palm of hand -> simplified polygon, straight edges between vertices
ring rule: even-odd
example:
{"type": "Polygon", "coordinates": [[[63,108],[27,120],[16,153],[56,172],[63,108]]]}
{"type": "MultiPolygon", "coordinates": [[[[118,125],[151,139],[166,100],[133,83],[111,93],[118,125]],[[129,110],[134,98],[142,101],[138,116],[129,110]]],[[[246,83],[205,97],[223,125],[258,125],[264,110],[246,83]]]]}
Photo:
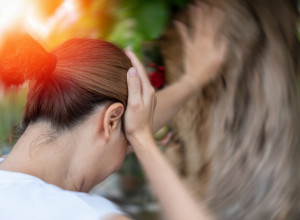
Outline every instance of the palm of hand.
{"type": "Polygon", "coordinates": [[[216,77],[219,72],[220,67],[224,60],[227,47],[226,41],[223,36],[217,36],[217,34],[223,21],[223,14],[218,8],[210,9],[207,5],[199,4],[196,6],[190,6],[190,15],[193,19],[191,24],[193,31],[192,36],[188,33],[190,32],[185,25],[179,22],[176,22],[177,28],[181,36],[184,49],[185,59],[184,57],[185,74],[186,72],[185,78],[194,83],[196,87],[200,87],[212,80],[216,77]]]}

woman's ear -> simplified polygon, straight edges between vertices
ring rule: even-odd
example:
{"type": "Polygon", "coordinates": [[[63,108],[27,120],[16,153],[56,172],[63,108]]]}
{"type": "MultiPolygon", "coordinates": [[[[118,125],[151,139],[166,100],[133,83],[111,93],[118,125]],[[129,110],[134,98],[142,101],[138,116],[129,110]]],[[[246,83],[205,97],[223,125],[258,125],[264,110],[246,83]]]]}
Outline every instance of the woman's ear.
{"type": "Polygon", "coordinates": [[[124,112],[124,108],[123,104],[119,103],[113,103],[106,109],[104,117],[104,126],[105,140],[108,141],[113,131],[117,129],[120,124],[121,126],[121,119],[124,112]]]}

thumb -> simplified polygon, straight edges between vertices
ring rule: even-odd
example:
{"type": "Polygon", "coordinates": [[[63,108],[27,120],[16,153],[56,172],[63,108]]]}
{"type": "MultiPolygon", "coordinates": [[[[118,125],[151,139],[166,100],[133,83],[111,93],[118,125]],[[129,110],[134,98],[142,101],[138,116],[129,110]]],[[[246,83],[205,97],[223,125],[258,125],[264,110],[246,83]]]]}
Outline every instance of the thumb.
{"type": "Polygon", "coordinates": [[[131,67],[128,71],[127,74],[128,92],[128,104],[136,104],[141,102],[142,100],[142,90],[141,81],[135,67],[131,67]]]}

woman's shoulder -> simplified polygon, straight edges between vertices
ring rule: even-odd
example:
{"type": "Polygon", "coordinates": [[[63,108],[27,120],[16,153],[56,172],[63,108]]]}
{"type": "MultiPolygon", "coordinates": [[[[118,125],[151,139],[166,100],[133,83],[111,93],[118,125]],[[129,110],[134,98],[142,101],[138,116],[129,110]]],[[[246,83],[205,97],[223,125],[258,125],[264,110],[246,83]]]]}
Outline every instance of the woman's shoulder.
{"type": "Polygon", "coordinates": [[[92,195],[85,193],[70,191],[62,189],[54,185],[46,183],[38,178],[25,174],[6,171],[0,171],[1,180],[0,189],[1,198],[0,203],[0,219],[18,219],[16,215],[21,215],[21,213],[30,213],[30,219],[39,219],[42,215],[46,216],[50,219],[102,219],[111,216],[119,216],[124,215],[123,213],[118,207],[108,200],[97,195],[92,195]],[[12,205],[16,212],[10,212],[12,205]]]}
{"type": "Polygon", "coordinates": [[[124,215],[124,213],[112,202],[105,198],[94,194],[90,194],[79,192],[73,192],[77,195],[76,196],[80,198],[80,200],[84,202],[89,206],[95,210],[102,213],[105,212],[112,212],[116,214],[124,215]]]}

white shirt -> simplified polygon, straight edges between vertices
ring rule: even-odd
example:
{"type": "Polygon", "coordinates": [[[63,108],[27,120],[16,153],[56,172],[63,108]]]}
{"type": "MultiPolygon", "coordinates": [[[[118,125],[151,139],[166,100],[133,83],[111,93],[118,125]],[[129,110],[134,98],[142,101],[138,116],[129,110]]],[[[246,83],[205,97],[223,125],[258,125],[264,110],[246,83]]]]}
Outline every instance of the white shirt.
{"type": "MultiPolygon", "coordinates": [[[[0,219],[3,220],[79,220],[98,220],[105,219],[110,216],[119,214],[124,215],[115,205],[106,199],[99,196],[95,196],[84,193],[64,190],[54,185],[47,183],[36,177],[22,173],[0,170],[0,219]]],[[[0,158],[0,162],[4,159],[0,158]]]]}

